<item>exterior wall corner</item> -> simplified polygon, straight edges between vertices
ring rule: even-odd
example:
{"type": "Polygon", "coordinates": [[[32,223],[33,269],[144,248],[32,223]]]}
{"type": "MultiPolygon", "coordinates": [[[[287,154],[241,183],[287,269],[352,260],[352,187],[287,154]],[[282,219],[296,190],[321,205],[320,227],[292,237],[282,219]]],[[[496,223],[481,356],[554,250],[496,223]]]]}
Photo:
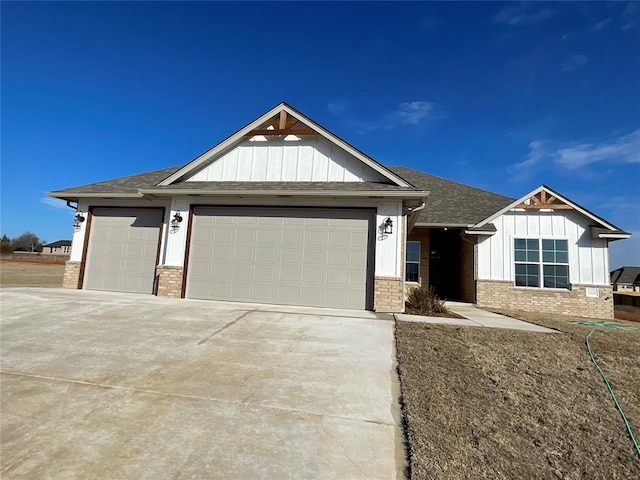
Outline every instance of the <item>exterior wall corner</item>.
{"type": "Polygon", "coordinates": [[[156,268],[157,288],[157,296],[161,297],[176,298],[181,298],[182,296],[183,277],[184,269],[180,266],[172,266],[160,265],[156,268]]]}
{"type": "Polygon", "coordinates": [[[374,280],[374,311],[400,313],[404,312],[404,283],[401,277],[384,277],[376,276],[374,280]]]}
{"type": "Polygon", "coordinates": [[[67,261],[65,264],[65,270],[63,276],[63,288],[70,289],[79,289],[80,287],[79,283],[80,281],[81,262],[71,261],[67,261]]]}

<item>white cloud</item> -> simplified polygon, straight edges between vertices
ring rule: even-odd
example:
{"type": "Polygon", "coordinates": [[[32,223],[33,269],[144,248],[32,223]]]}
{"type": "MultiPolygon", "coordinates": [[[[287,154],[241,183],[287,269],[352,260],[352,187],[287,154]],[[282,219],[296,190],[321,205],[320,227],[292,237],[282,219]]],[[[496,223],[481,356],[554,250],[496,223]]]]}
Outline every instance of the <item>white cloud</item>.
{"type": "Polygon", "coordinates": [[[530,143],[527,159],[513,165],[512,168],[521,171],[537,165],[543,160],[550,161],[555,165],[567,169],[574,169],[598,163],[625,164],[640,163],[640,129],[599,143],[569,143],[552,145],[551,143],[538,140],[530,143]]]}
{"type": "Polygon", "coordinates": [[[435,117],[435,104],[431,102],[423,101],[402,102],[392,111],[384,113],[377,118],[370,120],[363,120],[352,118],[347,120],[351,127],[361,134],[364,133],[377,130],[387,130],[394,129],[402,125],[417,126],[429,119],[435,117]]]}
{"type": "Polygon", "coordinates": [[[561,63],[561,67],[563,72],[571,72],[587,64],[588,60],[587,56],[578,54],[579,55],[573,55],[568,59],[561,63]]]}
{"type": "Polygon", "coordinates": [[[600,31],[607,27],[611,22],[612,21],[611,17],[609,17],[595,24],[592,29],[594,31],[600,31]]]}
{"type": "Polygon", "coordinates": [[[628,134],[600,143],[583,143],[560,148],[554,153],[554,162],[559,165],[569,168],[577,168],[582,166],[601,162],[622,163],[640,163],[640,129],[628,134]]]}
{"type": "Polygon", "coordinates": [[[399,105],[394,115],[394,116],[398,123],[403,124],[417,125],[430,116],[433,110],[434,104],[426,101],[416,101],[412,102],[406,102],[399,105]]]}
{"type": "Polygon", "coordinates": [[[333,115],[340,115],[345,113],[349,110],[350,104],[346,101],[332,101],[327,106],[327,110],[333,115]]]}
{"type": "Polygon", "coordinates": [[[40,200],[41,203],[53,209],[67,210],[72,213],[74,211],[67,206],[65,201],[47,196],[43,196],[40,200]]]}
{"type": "Polygon", "coordinates": [[[512,26],[532,24],[540,22],[550,17],[554,12],[548,8],[532,9],[532,5],[525,3],[518,3],[518,4],[506,6],[500,9],[493,17],[493,23],[504,24],[512,26]]]}

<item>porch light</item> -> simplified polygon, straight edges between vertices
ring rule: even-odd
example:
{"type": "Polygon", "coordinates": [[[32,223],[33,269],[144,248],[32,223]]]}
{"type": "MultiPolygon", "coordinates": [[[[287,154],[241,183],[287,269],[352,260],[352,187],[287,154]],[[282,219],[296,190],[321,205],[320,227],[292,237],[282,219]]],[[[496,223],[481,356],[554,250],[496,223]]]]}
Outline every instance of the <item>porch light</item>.
{"type": "Polygon", "coordinates": [[[74,217],[74,223],[73,225],[74,229],[78,229],[82,226],[81,225],[85,220],[85,218],[82,213],[78,212],[74,217]]]}
{"type": "Polygon", "coordinates": [[[387,217],[384,222],[383,227],[384,225],[383,233],[386,234],[392,234],[393,232],[393,222],[391,218],[389,217],[387,217]]]}
{"type": "Polygon", "coordinates": [[[171,227],[174,229],[178,229],[180,225],[180,224],[183,220],[183,218],[180,214],[180,211],[177,211],[174,215],[172,220],[171,223],[171,227]]]}

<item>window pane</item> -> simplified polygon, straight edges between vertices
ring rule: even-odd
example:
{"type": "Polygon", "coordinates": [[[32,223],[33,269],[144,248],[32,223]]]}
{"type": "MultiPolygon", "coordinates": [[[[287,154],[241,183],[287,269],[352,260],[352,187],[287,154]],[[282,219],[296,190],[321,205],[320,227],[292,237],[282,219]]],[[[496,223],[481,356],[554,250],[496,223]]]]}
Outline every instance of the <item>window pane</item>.
{"type": "Polygon", "coordinates": [[[516,275],[515,278],[515,282],[516,286],[524,286],[535,287],[539,286],[539,280],[538,265],[534,264],[515,264],[515,271],[516,275]]]}
{"type": "Polygon", "coordinates": [[[514,245],[515,247],[515,249],[519,249],[523,250],[526,249],[526,240],[524,239],[515,239],[514,245]]]}
{"type": "Polygon", "coordinates": [[[556,252],[556,263],[568,263],[568,252],[565,252],[560,251],[556,252]]]}
{"type": "Polygon", "coordinates": [[[556,240],[555,243],[555,247],[556,251],[560,252],[560,251],[564,252],[568,252],[568,241],[566,240],[556,240]]]}
{"type": "Polygon", "coordinates": [[[406,266],[406,281],[413,282],[418,282],[419,280],[419,264],[417,263],[407,263],[406,266]]]}
{"type": "Polygon", "coordinates": [[[539,254],[538,250],[533,250],[535,251],[529,250],[527,253],[527,261],[532,262],[538,262],[539,260],[539,254]]]}
{"type": "Polygon", "coordinates": [[[539,243],[537,239],[527,239],[527,249],[529,250],[533,250],[538,251],[539,247],[539,243]]]}
{"type": "Polygon", "coordinates": [[[554,242],[554,240],[547,240],[543,239],[542,242],[542,249],[545,250],[549,250],[551,251],[555,249],[554,242]]]}
{"type": "Polygon", "coordinates": [[[543,251],[543,262],[555,263],[555,257],[554,252],[547,251],[543,251]]]}
{"type": "Polygon", "coordinates": [[[520,250],[515,250],[515,261],[526,261],[526,251],[520,250]]]}
{"type": "Polygon", "coordinates": [[[551,288],[569,288],[569,274],[567,265],[543,265],[544,287],[551,288]]]}
{"type": "Polygon", "coordinates": [[[515,271],[516,275],[522,275],[526,276],[527,272],[527,265],[525,264],[516,264],[515,267],[515,271]]]}
{"type": "Polygon", "coordinates": [[[406,247],[406,261],[419,262],[420,258],[420,242],[407,242],[406,247]]]}

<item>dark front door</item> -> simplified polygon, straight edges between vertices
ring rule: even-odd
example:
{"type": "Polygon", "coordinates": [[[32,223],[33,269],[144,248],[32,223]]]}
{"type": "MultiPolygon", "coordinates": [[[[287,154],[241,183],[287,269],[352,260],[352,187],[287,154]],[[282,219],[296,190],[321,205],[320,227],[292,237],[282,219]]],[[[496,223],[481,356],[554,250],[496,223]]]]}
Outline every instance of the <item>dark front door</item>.
{"type": "Polygon", "coordinates": [[[461,300],[462,294],[461,267],[461,231],[458,229],[437,229],[433,228],[430,233],[430,248],[429,281],[436,293],[441,298],[451,300],[461,300]]]}

